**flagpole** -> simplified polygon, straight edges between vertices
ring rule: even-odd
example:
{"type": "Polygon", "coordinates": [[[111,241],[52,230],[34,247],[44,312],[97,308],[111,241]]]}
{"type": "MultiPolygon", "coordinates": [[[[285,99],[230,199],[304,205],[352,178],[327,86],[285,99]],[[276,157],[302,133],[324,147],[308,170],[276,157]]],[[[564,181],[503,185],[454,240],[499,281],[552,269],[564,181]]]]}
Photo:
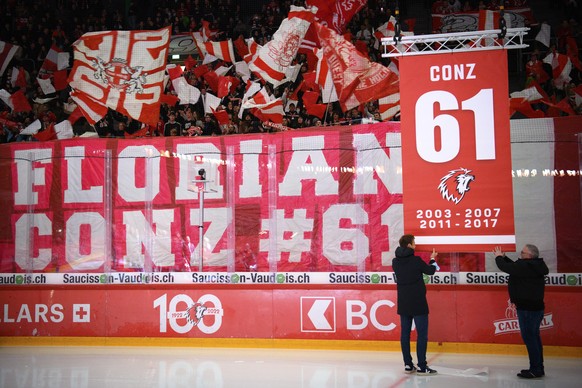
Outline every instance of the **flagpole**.
{"type": "MultiPolygon", "coordinates": [[[[195,192],[199,194],[199,220],[198,224],[199,234],[198,257],[199,257],[198,271],[203,272],[204,249],[204,197],[206,192],[215,192],[213,189],[207,190],[207,184],[214,181],[206,179],[206,171],[204,168],[200,168],[196,171],[196,175],[195,179],[191,180],[192,185],[187,186],[189,191],[195,192]]],[[[198,165],[198,158],[196,158],[197,162],[198,165]]]]}
{"type": "Polygon", "coordinates": [[[204,232],[204,195],[206,191],[206,185],[209,181],[206,178],[206,170],[202,168],[198,170],[198,176],[200,179],[194,181],[197,185],[200,189],[199,191],[199,226],[198,224],[199,232],[199,272],[203,272],[203,256],[204,246],[203,242],[204,232]],[[201,188],[199,185],[197,184],[201,184],[201,188]]]}

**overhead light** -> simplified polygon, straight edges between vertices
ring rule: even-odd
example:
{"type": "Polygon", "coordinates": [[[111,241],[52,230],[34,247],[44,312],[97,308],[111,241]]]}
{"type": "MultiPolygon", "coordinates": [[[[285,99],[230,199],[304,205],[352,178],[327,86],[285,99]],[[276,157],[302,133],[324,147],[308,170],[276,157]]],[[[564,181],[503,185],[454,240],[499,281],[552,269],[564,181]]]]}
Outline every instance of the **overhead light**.
{"type": "Polygon", "coordinates": [[[180,55],[178,54],[174,54],[173,56],[172,54],[172,59],[175,60],[180,59],[180,55]]]}

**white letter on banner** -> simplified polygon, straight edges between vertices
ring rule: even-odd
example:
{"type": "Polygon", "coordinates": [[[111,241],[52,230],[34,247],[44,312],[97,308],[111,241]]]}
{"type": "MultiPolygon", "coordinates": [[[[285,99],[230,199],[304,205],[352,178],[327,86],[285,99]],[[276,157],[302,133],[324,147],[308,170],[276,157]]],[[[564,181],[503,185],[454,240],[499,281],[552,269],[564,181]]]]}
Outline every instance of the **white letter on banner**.
{"type": "Polygon", "coordinates": [[[362,207],[356,204],[339,204],[330,206],[325,212],[323,216],[323,255],[332,263],[336,265],[356,265],[363,261],[368,256],[369,248],[369,239],[362,231],[358,230],[356,222],[359,220],[365,226],[368,222],[368,215],[362,207]],[[342,219],[348,219],[352,222],[353,228],[341,228],[340,223],[342,219]],[[351,247],[343,247],[341,246],[351,244],[351,247]],[[361,247],[357,247],[358,244],[365,244],[361,247]]]}
{"type": "Polygon", "coordinates": [[[394,255],[394,252],[398,246],[399,238],[404,234],[403,221],[403,204],[393,204],[382,214],[381,219],[382,225],[386,225],[388,228],[388,251],[382,252],[381,259],[383,266],[391,266],[394,255]]]}
{"type": "Polygon", "coordinates": [[[144,175],[144,183],[148,182],[145,176],[147,172],[145,167],[147,163],[148,155],[159,155],[159,151],[154,146],[129,146],[122,150],[118,156],[118,192],[121,197],[128,202],[140,202],[153,200],[159,192],[160,180],[160,157],[149,157],[149,162],[152,166],[151,177],[152,181],[149,184],[151,185],[150,198],[145,197],[148,192],[147,187],[139,188],[136,185],[136,177],[135,172],[136,162],[136,158],[144,158],[144,171],[139,172],[144,175]]]}
{"type": "Polygon", "coordinates": [[[67,188],[64,193],[64,203],[99,203],[103,202],[103,186],[94,186],[84,191],[82,186],[83,166],[83,161],[85,158],[85,146],[78,146],[76,147],[65,147],[65,157],[67,168],[67,188]]]}
{"type": "Polygon", "coordinates": [[[14,194],[15,205],[33,205],[38,204],[38,193],[33,190],[33,186],[38,186],[45,185],[45,168],[34,168],[30,163],[35,162],[47,164],[52,162],[52,149],[35,149],[33,150],[20,150],[14,152],[14,160],[17,170],[17,190],[14,194]],[[28,203],[28,196],[32,193],[31,203],[28,203]],[[32,161],[28,160],[31,154],[35,156],[32,161]],[[28,171],[32,171],[32,176],[27,179],[28,175],[28,171]]]}
{"type": "Polygon", "coordinates": [[[66,222],[66,260],[74,270],[84,271],[97,269],[103,265],[105,261],[105,220],[102,215],[96,212],[82,212],[73,214],[66,222]],[[90,244],[90,251],[85,255],[81,254],[80,249],[80,244],[81,238],[89,238],[90,244]],[[90,228],[90,236],[81,236],[81,225],[88,225],[90,228]]]}
{"type": "Polygon", "coordinates": [[[38,228],[38,236],[50,236],[52,233],[52,223],[45,213],[37,213],[35,214],[24,214],[15,222],[15,261],[22,269],[43,270],[51,262],[52,252],[51,248],[42,249],[38,249],[38,257],[32,257],[33,252],[29,252],[31,245],[28,241],[33,238],[32,228],[38,228]],[[27,261],[32,259],[32,268],[28,268],[27,261]]]}
{"type": "Polygon", "coordinates": [[[153,241],[153,252],[149,252],[151,255],[153,264],[159,266],[171,266],[175,265],[175,257],[171,250],[171,225],[174,220],[174,209],[167,209],[163,210],[153,210],[152,218],[152,222],[155,226],[155,234],[153,230],[153,225],[149,225],[144,215],[141,211],[127,211],[123,213],[123,222],[126,228],[126,254],[123,258],[128,268],[141,268],[144,264],[144,256],[142,253],[142,245],[146,250],[149,249],[147,241],[148,234],[153,241]]]}
{"type": "MultiPolygon", "coordinates": [[[[204,208],[204,223],[209,223],[203,234],[204,247],[203,255],[204,265],[223,266],[227,265],[227,249],[220,250],[217,254],[213,252],[219,242],[224,235],[227,227],[227,208],[204,208]]],[[[190,209],[190,225],[198,225],[200,209],[190,209]]],[[[191,264],[198,264],[197,258],[199,254],[200,245],[195,246],[195,255],[191,259],[191,264]]],[[[196,235],[200,232],[196,229],[196,235]]]]}
{"type": "MultiPolygon", "coordinates": [[[[402,176],[399,172],[402,164],[402,157],[401,148],[390,148],[390,158],[382,148],[374,134],[354,134],[353,146],[356,150],[363,149],[367,150],[358,152],[362,155],[357,159],[364,165],[357,164],[359,174],[356,174],[354,184],[354,194],[378,194],[378,187],[374,179],[374,170],[388,191],[393,194],[402,194],[402,176]]],[[[386,136],[390,136],[387,132],[386,136]]]]}
{"type": "Polygon", "coordinates": [[[334,177],[322,151],[325,145],[325,136],[313,136],[311,137],[305,137],[293,138],[292,145],[293,150],[294,150],[283,181],[279,186],[279,192],[280,196],[300,196],[302,191],[302,181],[307,180],[315,180],[315,195],[337,195],[338,191],[338,183],[334,177]]]}
{"type": "Polygon", "coordinates": [[[267,169],[262,170],[259,165],[259,154],[263,151],[262,146],[263,142],[260,140],[254,140],[250,141],[240,141],[240,151],[242,154],[242,183],[239,189],[239,197],[243,198],[260,197],[262,192],[261,176],[268,176],[269,172],[267,169]]]}
{"type": "MultiPolygon", "coordinates": [[[[302,254],[311,251],[311,239],[304,236],[313,231],[314,220],[311,218],[307,218],[307,213],[305,209],[294,209],[292,218],[285,218],[285,210],[279,208],[276,212],[277,233],[276,240],[277,250],[279,254],[277,261],[281,260],[281,253],[289,253],[288,262],[301,262],[302,254]]],[[[270,240],[268,237],[260,239],[260,251],[265,252],[269,252],[269,246],[270,240]]],[[[262,219],[262,230],[269,230],[269,219],[262,219]]],[[[269,233],[273,233],[271,230],[269,233]]]]}
{"type": "Polygon", "coordinates": [[[206,170],[207,180],[211,177],[213,181],[207,184],[207,188],[212,188],[212,191],[205,192],[205,199],[223,198],[223,187],[220,181],[220,169],[218,168],[222,162],[220,158],[221,152],[213,143],[186,143],[182,144],[178,144],[175,152],[179,155],[186,155],[188,156],[179,158],[179,173],[177,185],[175,189],[176,200],[192,200],[198,198],[198,193],[194,191],[190,191],[189,187],[198,174],[198,170],[202,168],[206,170]],[[197,156],[202,156],[202,163],[197,163],[192,159],[197,156]]]}
{"type": "Polygon", "coordinates": [[[396,325],[392,322],[386,325],[381,324],[378,320],[378,311],[381,306],[387,306],[393,308],[395,304],[389,300],[379,300],[373,304],[370,310],[370,320],[373,326],[378,329],[382,331],[389,331],[395,329],[396,325]]]}
{"type": "Polygon", "coordinates": [[[367,308],[364,302],[359,300],[346,300],[346,310],[347,330],[361,330],[365,329],[368,325],[368,319],[365,314],[367,308]],[[359,324],[355,324],[354,321],[357,318],[360,322],[359,324]],[[358,311],[355,311],[354,307],[358,307],[358,311]]]}

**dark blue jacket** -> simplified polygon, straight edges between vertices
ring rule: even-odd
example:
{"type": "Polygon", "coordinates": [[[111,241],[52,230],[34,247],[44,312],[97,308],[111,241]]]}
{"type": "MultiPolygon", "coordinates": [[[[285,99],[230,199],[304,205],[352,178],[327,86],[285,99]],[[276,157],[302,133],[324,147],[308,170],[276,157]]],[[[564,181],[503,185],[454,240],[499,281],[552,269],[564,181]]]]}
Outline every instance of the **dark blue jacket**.
{"type": "Polygon", "coordinates": [[[426,288],[422,274],[433,275],[436,269],[433,265],[428,264],[418,256],[414,256],[414,250],[407,247],[406,248],[398,247],[395,252],[395,257],[392,262],[393,270],[396,278],[397,288],[397,313],[400,315],[407,315],[411,316],[428,314],[429,310],[426,295],[426,288]]]}

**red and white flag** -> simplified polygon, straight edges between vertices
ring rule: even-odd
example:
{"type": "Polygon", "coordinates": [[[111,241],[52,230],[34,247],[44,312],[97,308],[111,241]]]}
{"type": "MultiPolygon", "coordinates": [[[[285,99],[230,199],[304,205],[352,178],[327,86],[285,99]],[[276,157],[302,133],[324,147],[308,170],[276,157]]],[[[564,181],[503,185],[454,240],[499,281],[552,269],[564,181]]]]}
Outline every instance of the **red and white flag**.
{"type": "Polygon", "coordinates": [[[247,107],[249,107],[252,114],[258,118],[263,122],[267,121],[271,121],[281,125],[284,114],[283,103],[280,97],[265,104],[254,104],[252,99],[247,102],[247,107]]]}
{"type": "Polygon", "coordinates": [[[51,73],[60,70],[68,69],[69,65],[70,53],[62,51],[59,47],[53,44],[50,49],[46,56],[40,69],[39,73],[46,72],[51,73]]]}
{"type": "Polygon", "coordinates": [[[275,87],[284,82],[286,75],[286,70],[291,64],[297,53],[302,40],[315,17],[314,10],[310,10],[292,5],[288,17],[284,19],[279,28],[273,35],[273,39],[261,47],[256,58],[249,65],[249,69],[254,72],[264,80],[272,83],[275,87]]]}
{"type": "Polygon", "coordinates": [[[544,99],[548,100],[549,98],[547,94],[541,87],[539,84],[534,82],[533,85],[523,90],[510,93],[510,98],[520,98],[525,100],[531,103],[540,101],[544,99]]]}
{"type": "Polygon", "coordinates": [[[230,118],[227,111],[223,109],[218,110],[212,109],[212,113],[215,117],[217,121],[220,125],[227,125],[231,123],[230,118]]]}
{"type": "Polygon", "coordinates": [[[216,111],[221,102],[221,99],[207,91],[204,95],[203,99],[204,101],[204,110],[205,114],[212,114],[214,110],[215,111],[216,111]]]}
{"type": "Polygon", "coordinates": [[[561,54],[554,50],[547,55],[543,60],[543,62],[551,65],[552,67],[553,78],[552,82],[556,88],[563,90],[565,85],[571,81],[570,73],[572,69],[572,63],[569,57],[565,54],[561,54]]]}
{"type": "Polygon", "coordinates": [[[70,85],[73,89],[72,96],[91,123],[103,111],[103,107],[112,109],[145,124],[156,125],[159,119],[160,99],[164,90],[164,77],[169,46],[170,26],[156,31],[104,31],[87,33],[73,44],[75,59],[73,69],[69,77],[70,85]]]}
{"type": "MultiPolygon", "coordinates": [[[[479,21],[478,28],[480,31],[487,30],[496,30],[500,29],[500,24],[501,16],[499,10],[479,10],[479,21]]],[[[488,38],[479,42],[476,46],[493,46],[494,44],[493,39],[488,38]]],[[[504,18],[507,28],[511,28],[511,14],[507,13],[504,13],[504,18]]]]}
{"type": "Polygon", "coordinates": [[[340,103],[344,111],[358,106],[363,103],[391,94],[398,91],[398,76],[389,69],[376,62],[372,62],[359,53],[353,45],[335,32],[319,23],[314,23],[324,52],[323,57],[328,63],[340,103]]]}
{"type": "Polygon", "coordinates": [[[533,110],[532,103],[549,101],[549,98],[547,94],[536,81],[531,86],[521,91],[514,92],[510,94],[510,118],[515,112],[519,112],[528,118],[540,118],[545,117],[545,113],[541,110],[533,110]]]}
{"type": "Polygon", "coordinates": [[[323,119],[327,109],[327,105],[318,103],[318,101],[320,94],[319,92],[311,91],[305,91],[303,95],[303,99],[304,105],[308,114],[318,117],[319,119],[323,119]]]}
{"type": "Polygon", "coordinates": [[[14,45],[0,40],[0,76],[2,76],[7,67],[19,48],[21,46],[14,45]]]}
{"type": "Polygon", "coordinates": [[[235,77],[231,76],[219,76],[218,92],[217,93],[218,97],[222,98],[229,94],[229,93],[237,88],[240,83],[239,79],[235,77]]]}
{"type": "Polygon", "coordinates": [[[316,68],[318,60],[315,54],[315,50],[320,48],[318,38],[316,33],[314,27],[310,26],[304,37],[299,47],[298,54],[305,54],[307,62],[308,70],[312,70],[316,68]]]}
{"type": "Polygon", "coordinates": [[[323,50],[319,49],[315,49],[318,60],[316,68],[316,82],[321,88],[322,103],[326,103],[338,101],[338,98],[334,83],[333,82],[327,61],[323,59],[323,50]]]}
{"type": "Polygon", "coordinates": [[[13,112],[28,112],[32,111],[32,108],[28,100],[28,99],[24,93],[23,89],[18,89],[15,93],[11,94],[3,88],[0,92],[0,98],[6,105],[10,107],[13,112]]]}
{"type": "Polygon", "coordinates": [[[244,61],[248,64],[249,64],[255,60],[262,46],[257,43],[253,38],[245,39],[248,46],[248,54],[246,54],[243,58],[244,61]]]}
{"type": "MultiPolygon", "coordinates": [[[[501,19],[499,10],[479,10],[479,23],[478,28],[480,31],[487,30],[493,30],[500,29],[500,21],[501,19]]],[[[504,18],[506,23],[506,27],[509,28],[511,27],[511,14],[507,13],[504,13],[504,18]]]]}
{"type": "Polygon", "coordinates": [[[205,48],[208,54],[212,55],[215,57],[223,60],[230,63],[235,63],[235,57],[233,44],[231,39],[228,40],[216,42],[210,41],[204,42],[205,48]]]}
{"type": "Polygon", "coordinates": [[[202,36],[203,41],[205,42],[213,38],[217,35],[218,31],[214,29],[211,29],[210,24],[210,22],[206,20],[202,20],[201,25],[202,23],[202,26],[200,32],[202,36]]]}
{"type": "Polygon", "coordinates": [[[25,69],[21,66],[17,67],[13,67],[12,69],[11,80],[11,84],[13,87],[26,88],[27,86],[27,73],[25,69]]]}
{"type": "Polygon", "coordinates": [[[204,43],[205,41],[201,33],[199,32],[192,32],[192,36],[194,43],[196,46],[200,57],[204,58],[207,53],[206,50],[204,43]]]}
{"type": "Polygon", "coordinates": [[[37,75],[37,81],[43,92],[46,95],[54,93],[59,90],[63,90],[68,86],[67,79],[68,75],[66,70],[69,66],[70,53],[64,52],[57,46],[53,44],[46,57],[37,75]]]}
{"type": "Polygon", "coordinates": [[[239,111],[238,117],[241,118],[243,117],[244,108],[242,106],[254,95],[261,90],[261,84],[258,82],[251,81],[247,81],[246,90],[241,101],[241,108],[239,111]]]}
{"type": "Polygon", "coordinates": [[[351,20],[355,14],[367,4],[367,0],[353,0],[349,1],[343,0],[307,0],[306,4],[310,6],[317,6],[317,18],[339,34],[343,34],[347,25],[351,20]]]}
{"type": "Polygon", "coordinates": [[[379,99],[379,107],[380,115],[383,121],[390,121],[394,117],[400,112],[400,93],[395,93],[388,96],[379,99]]]}
{"type": "Polygon", "coordinates": [[[169,75],[174,89],[180,101],[180,105],[192,104],[196,104],[199,99],[201,94],[199,89],[189,84],[183,76],[183,72],[180,66],[170,65],[167,68],[167,70],[169,75]]]}

